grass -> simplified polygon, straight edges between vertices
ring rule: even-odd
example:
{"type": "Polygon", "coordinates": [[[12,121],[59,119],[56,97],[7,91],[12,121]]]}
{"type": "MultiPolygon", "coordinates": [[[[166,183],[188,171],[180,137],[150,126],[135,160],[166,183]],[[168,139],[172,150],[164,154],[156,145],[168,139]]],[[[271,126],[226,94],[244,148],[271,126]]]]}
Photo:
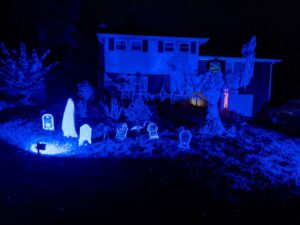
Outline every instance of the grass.
{"type": "Polygon", "coordinates": [[[113,131],[110,135],[110,139],[105,140],[94,138],[101,136],[100,130],[95,129],[92,133],[93,137],[93,141],[92,145],[82,147],[78,147],[77,139],[70,139],[63,137],[62,132],[58,127],[55,131],[43,131],[39,120],[32,120],[18,119],[1,124],[0,131],[0,139],[25,150],[25,152],[31,152],[29,147],[39,141],[51,143],[69,151],[53,156],[58,157],[81,158],[111,158],[148,159],[157,158],[184,161],[189,169],[189,176],[193,179],[201,179],[200,175],[205,171],[209,171],[217,177],[224,181],[231,189],[248,191],[254,188],[262,189],[272,187],[280,186],[298,188],[300,175],[300,141],[296,138],[292,138],[276,132],[251,126],[248,126],[242,137],[238,135],[235,137],[207,137],[202,142],[202,135],[194,131],[190,150],[183,150],[178,148],[178,132],[169,130],[159,130],[160,139],[156,140],[149,140],[147,134],[143,133],[138,137],[135,136],[135,132],[131,133],[128,138],[121,142],[117,141],[113,139],[113,131]]]}

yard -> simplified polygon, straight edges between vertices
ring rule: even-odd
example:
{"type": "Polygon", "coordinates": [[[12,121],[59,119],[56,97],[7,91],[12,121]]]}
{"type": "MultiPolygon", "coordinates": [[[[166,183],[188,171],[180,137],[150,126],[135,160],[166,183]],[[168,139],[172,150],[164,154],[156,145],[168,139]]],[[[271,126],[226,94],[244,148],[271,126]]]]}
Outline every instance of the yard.
{"type": "Polygon", "coordinates": [[[227,119],[224,124],[229,133],[222,136],[203,135],[197,126],[190,126],[189,129],[193,135],[189,149],[179,149],[178,129],[169,125],[167,121],[162,121],[158,131],[159,139],[150,140],[145,127],[138,136],[135,130],[129,131],[126,139],[122,141],[115,140],[115,129],[110,129],[107,138],[103,140],[103,123],[92,125],[92,144],[78,147],[78,138],[64,138],[58,120],[54,131],[46,131],[42,129],[41,118],[33,114],[21,118],[13,117],[2,122],[0,128],[1,150],[1,192],[0,199],[2,224],[98,224],[107,221],[111,223],[130,223],[137,222],[145,224],[176,223],[184,224],[215,223],[219,221],[235,224],[273,224],[277,222],[296,224],[300,218],[296,212],[300,207],[299,177],[300,173],[300,139],[260,127],[250,121],[241,126],[240,122],[227,119]],[[45,143],[48,148],[38,156],[36,148],[37,141],[45,143]],[[236,130],[232,130],[233,124],[236,130]]]}

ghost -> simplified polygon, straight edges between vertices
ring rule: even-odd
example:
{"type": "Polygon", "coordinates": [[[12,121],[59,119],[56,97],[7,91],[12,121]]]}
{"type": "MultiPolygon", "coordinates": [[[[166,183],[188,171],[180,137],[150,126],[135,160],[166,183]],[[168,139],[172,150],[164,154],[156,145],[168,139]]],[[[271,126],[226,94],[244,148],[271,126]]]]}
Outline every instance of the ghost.
{"type": "Polygon", "coordinates": [[[73,99],[69,98],[67,103],[65,109],[63,116],[62,125],[62,129],[65,137],[72,137],[77,138],[78,136],[75,127],[74,116],[75,118],[75,111],[73,99]]]}

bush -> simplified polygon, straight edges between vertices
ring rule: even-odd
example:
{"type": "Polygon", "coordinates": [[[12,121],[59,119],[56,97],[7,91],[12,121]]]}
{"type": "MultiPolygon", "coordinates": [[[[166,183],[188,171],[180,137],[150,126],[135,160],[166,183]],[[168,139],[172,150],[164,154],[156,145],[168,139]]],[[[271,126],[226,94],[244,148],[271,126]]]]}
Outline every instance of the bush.
{"type": "Polygon", "coordinates": [[[146,121],[149,121],[153,114],[152,113],[149,108],[143,101],[139,99],[135,99],[130,105],[124,112],[127,119],[127,121],[131,122],[135,124],[142,124],[146,121]]]}

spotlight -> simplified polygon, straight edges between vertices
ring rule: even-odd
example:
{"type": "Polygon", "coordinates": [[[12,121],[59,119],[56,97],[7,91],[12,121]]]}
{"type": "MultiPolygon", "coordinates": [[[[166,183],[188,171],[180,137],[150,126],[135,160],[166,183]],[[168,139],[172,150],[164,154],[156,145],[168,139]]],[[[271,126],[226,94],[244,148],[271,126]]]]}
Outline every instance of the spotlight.
{"type": "Polygon", "coordinates": [[[46,150],[46,144],[45,143],[41,143],[37,142],[36,148],[38,152],[38,156],[39,155],[41,150],[46,150]]]}

